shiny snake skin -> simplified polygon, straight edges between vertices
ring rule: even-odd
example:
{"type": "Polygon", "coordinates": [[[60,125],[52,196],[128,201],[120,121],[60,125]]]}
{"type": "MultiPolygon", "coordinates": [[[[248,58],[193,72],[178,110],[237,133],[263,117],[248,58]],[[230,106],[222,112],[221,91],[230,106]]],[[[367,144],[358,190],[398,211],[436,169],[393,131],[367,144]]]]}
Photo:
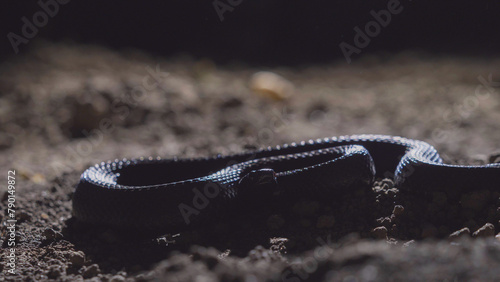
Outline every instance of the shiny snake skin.
{"type": "Polygon", "coordinates": [[[170,232],[188,229],[201,222],[214,217],[220,212],[231,212],[231,206],[267,198],[285,200],[289,197],[306,197],[327,200],[334,204],[337,195],[348,192],[355,188],[370,189],[374,179],[388,177],[393,179],[402,192],[417,194],[435,190],[446,191],[459,189],[465,191],[483,188],[500,190],[500,163],[478,166],[444,165],[436,150],[425,142],[400,137],[380,135],[355,135],[312,140],[232,155],[192,159],[177,159],[145,158],[104,162],[89,168],[82,175],[73,196],[73,214],[79,221],[122,228],[166,231],[170,232]]]}

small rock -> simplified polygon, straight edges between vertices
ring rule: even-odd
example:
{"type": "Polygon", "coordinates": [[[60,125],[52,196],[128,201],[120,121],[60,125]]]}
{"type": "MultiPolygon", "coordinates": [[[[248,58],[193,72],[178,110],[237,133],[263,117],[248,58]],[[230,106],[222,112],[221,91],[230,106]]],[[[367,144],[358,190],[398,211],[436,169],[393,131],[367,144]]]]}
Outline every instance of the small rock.
{"type": "Polygon", "coordinates": [[[404,210],[404,207],[401,205],[395,205],[395,206],[392,213],[397,217],[403,214],[404,210]]]}
{"type": "Polygon", "coordinates": [[[388,227],[390,226],[392,222],[391,218],[387,217],[381,217],[376,220],[378,224],[380,224],[384,226],[388,227]]]}
{"type": "Polygon", "coordinates": [[[472,234],[474,238],[475,237],[491,237],[495,235],[495,230],[494,225],[490,223],[486,223],[485,225],[480,228],[475,232],[472,234]]]}
{"type": "Polygon", "coordinates": [[[43,232],[43,237],[44,235],[47,240],[51,240],[55,239],[56,235],[54,230],[51,228],[46,228],[43,232]]]}
{"type": "Polygon", "coordinates": [[[49,191],[52,193],[57,193],[55,192],[59,191],[58,187],[54,185],[54,186],[51,187],[49,191]]]}
{"type": "Polygon", "coordinates": [[[249,251],[248,256],[252,261],[263,260],[269,260],[270,258],[270,251],[259,245],[252,249],[254,250],[249,251]]]}
{"type": "Polygon", "coordinates": [[[50,265],[47,275],[47,277],[51,279],[55,279],[61,276],[62,273],[61,266],[57,265],[52,265],[51,267],[50,265]]]}
{"type": "Polygon", "coordinates": [[[217,257],[208,257],[204,259],[204,262],[209,270],[213,270],[217,265],[219,262],[219,261],[217,257]]]}
{"type": "Polygon", "coordinates": [[[404,247],[409,247],[415,244],[415,240],[411,240],[409,241],[404,243],[403,246],[404,247]]]}
{"type": "Polygon", "coordinates": [[[387,178],[386,178],[382,180],[382,184],[384,187],[385,185],[387,189],[391,189],[394,188],[394,183],[391,179],[387,178]]]}
{"type": "Polygon", "coordinates": [[[59,240],[63,238],[63,234],[51,228],[47,228],[43,231],[42,235],[45,236],[46,240],[48,241],[52,241],[59,240]]]}
{"type": "Polygon", "coordinates": [[[392,234],[398,234],[398,232],[399,230],[397,225],[395,224],[394,223],[391,227],[391,230],[392,234]]]}
{"type": "Polygon", "coordinates": [[[218,254],[217,257],[218,259],[223,260],[227,258],[228,258],[231,253],[231,250],[230,249],[226,249],[225,251],[218,254]]]}
{"type": "Polygon", "coordinates": [[[89,266],[83,271],[82,275],[84,279],[88,279],[97,276],[100,272],[99,267],[97,264],[93,264],[89,266]]]}
{"type": "Polygon", "coordinates": [[[489,159],[489,163],[500,163],[500,153],[498,153],[490,155],[489,159]]]}
{"type": "Polygon", "coordinates": [[[333,215],[323,215],[318,218],[316,225],[317,228],[331,228],[333,227],[335,223],[335,219],[333,215]]]}
{"type": "Polygon", "coordinates": [[[383,191],[387,191],[391,189],[389,185],[386,183],[382,183],[381,188],[383,191]]]}
{"type": "Polygon", "coordinates": [[[22,222],[25,221],[30,221],[32,218],[32,214],[28,212],[22,211],[21,210],[18,214],[18,220],[22,222]]]}
{"type": "Polygon", "coordinates": [[[72,251],[69,255],[69,259],[70,263],[74,266],[80,267],[84,265],[85,261],[85,257],[84,253],[80,251],[75,251],[77,252],[72,251]]]}
{"type": "Polygon", "coordinates": [[[194,246],[191,248],[191,252],[193,253],[192,257],[193,261],[201,261],[206,264],[207,268],[211,270],[212,269],[219,263],[219,259],[218,259],[220,254],[219,251],[213,248],[206,248],[199,246],[194,246]]]}
{"type": "Polygon", "coordinates": [[[41,215],[40,215],[42,219],[47,220],[49,219],[49,216],[45,213],[41,213],[41,215]]]}
{"type": "Polygon", "coordinates": [[[93,129],[99,128],[101,122],[109,113],[109,103],[105,98],[99,95],[93,95],[92,100],[90,101],[77,101],[79,99],[69,95],[67,105],[74,109],[65,114],[65,119],[63,122],[63,127],[68,130],[74,135],[77,134],[81,134],[82,130],[90,131],[93,129]]]}
{"type": "Polygon", "coordinates": [[[271,215],[267,220],[267,225],[269,229],[276,230],[282,228],[285,223],[285,221],[282,216],[278,215],[271,215]]]}
{"type": "MultiPolygon", "coordinates": [[[[399,218],[398,218],[393,214],[391,214],[390,219],[390,223],[397,222],[399,222],[399,218]]],[[[390,227],[390,224],[389,225],[390,227]]]]}
{"type": "Polygon", "coordinates": [[[488,163],[488,156],[484,154],[479,154],[472,156],[472,160],[474,164],[480,165],[484,165],[484,164],[488,163]]]}
{"type": "Polygon", "coordinates": [[[264,97],[279,101],[283,100],[287,98],[293,93],[294,89],[293,84],[281,76],[275,73],[262,71],[254,74],[250,80],[249,85],[251,90],[263,96],[264,97]]]}
{"type": "Polygon", "coordinates": [[[388,231],[386,227],[384,226],[374,228],[371,232],[373,237],[377,239],[387,239],[387,233],[388,231]]]}
{"type": "Polygon", "coordinates": [[[274,237],[276,238],[271,238],[270,241],[271,247],[270,245],[270,250],[277,253],[282,253],[282,254],[286,253],[287,247],[289,240],[288,238],[274,237]]]}
{"type": "Polygon", "coordinates": [[[166,237],[158,237],[160,238],[156,238],[156,242],[158,245],[162,245],[166,246],[168,245],[168,241],[166,237]]]}
{"type": "Polygon", "coordinates": [[[233,108],[240,107],[242,104],[243,106],[243,101],[241,99],[234,97],[232,97],[228,99],[223,101],[221,105],[222,108],[233,108]]]}
{"type": "Polygon", "coordinates": [[[448,240],[452,240],[452,241],[464,236],[470,236],[470,232],[469,228],[465,227],[450,234],[448,238],[450,239],[448,240]]]}
{"type": "Polygon", "coordinates": [[[47,182],[44,175],[39,173],[36,173],[31,176],[30,180],[36,184],[37,184],[41,185],[46,183],[47,182]]]}
{"type": "Polygon", "coordinates": [[[125,281],[125,278],[123,276],[119,275],[115,275],[111,277],[109,281],[110,282],[120,282],[125,281]]]}

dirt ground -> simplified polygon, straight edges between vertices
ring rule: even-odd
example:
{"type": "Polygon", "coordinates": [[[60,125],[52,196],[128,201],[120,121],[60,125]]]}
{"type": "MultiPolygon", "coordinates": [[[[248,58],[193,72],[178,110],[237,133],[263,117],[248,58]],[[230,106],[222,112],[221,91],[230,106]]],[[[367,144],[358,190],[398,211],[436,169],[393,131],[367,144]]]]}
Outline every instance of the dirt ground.
{"type": "Polygon", "coordinates": [[[351,64],[341,61],[319,65],[264,68],[237,63],[221,66],[207,59],[196,60],[184,55],[171,58],[153,57],[135,50],[117,52],[95,46],[41,43],[30,52],[0,64],[0,195],[1,249],[0,280],[22,280],[169,281],[420,281],[486,281],[500,278],[500,243],[495,236],[500,230],[500,190],[490,191],[480,187],[469,193],[450,195],[442,191],[432,191],[423,196],[403,195],[390,179],[378,179],[371,191],[353,191],[330,204],[310,198],[291,203],[263,203],[254,210],[233,216],[224,216],[205,226],[184,232],[167,234],[156,238],[141,238],[102,226],[91,226],[80,223],[71,216],[71,197],[80,175],[87,167],[102,161],[143,156],[190,157],[235,153],[243,150],[324,137],[365,133],[397,135],[426,141],[435,146],[446,162],[479,164],[500,161],[500,58],[480,59],[456,57],[439,57],[415,52],[367,57],[351,64]],[[254,89],[263,86],[253,75],[261,70],[281,75],[285,89],[262,93],[254,89]],[[14,199],[15,233],[9,227],[9,198],[14,199]],[[15,193],[9,193],[6,186],[9,171],[15,171],[15,193]]]}

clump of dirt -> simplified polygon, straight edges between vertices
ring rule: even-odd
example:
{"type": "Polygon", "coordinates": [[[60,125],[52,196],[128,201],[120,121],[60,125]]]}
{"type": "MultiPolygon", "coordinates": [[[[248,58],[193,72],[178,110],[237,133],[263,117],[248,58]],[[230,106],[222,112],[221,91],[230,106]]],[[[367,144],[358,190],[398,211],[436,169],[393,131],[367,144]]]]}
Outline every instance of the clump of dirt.
{"type": "Polygon", "coordinates": [[[209,60],[195,60],[187,57],[155,58],[139,52],[114,52],[95,46],[43,44],[26,55],[11,60],[0,66],[0,139],[0,166],[5,184],[8,170],[16,171],[15,201],[15,276],[9,273],[8,209],[9,193],[3,189],[0,208],[2,258],[0,278],[73,281],[78,278],[110,281],[147,280],[189,281],[203,278],[207,281],[318,280],[358,279],[363,280],[467,279],[488,280],[498,277],[500,246],[495,236],[500,229],[500,193],[479,187],[470,191],[432,191],[414,195],[400,190],[391,179],[377,179],[371,189],[354,189],[331,200],[304,198],[289,202],[261,203],[253,209],[226,215],[196,229],[149,238],[103,226],[86,225],[71,217],[71,197],[82,171],[89,166],[106,160],[144,156],[189,157],[225,154],[297,141],[349,134],[370,133],[397,135],[423,140],[435,145],[447,162],[479,164],[497,160],[500,137],[500,92],[497,81],[500,58],[487,61],[456,58],[437,58],[427,55],[408,53],[386,58],[371,57],[346,67],[344,62],[292,68],[260,68],[241,65],[218,66],[209,60]],[[264,95],[253,92],[252,76],[264,70],[277,74],[286,86],[286,94],[264,95]]]}

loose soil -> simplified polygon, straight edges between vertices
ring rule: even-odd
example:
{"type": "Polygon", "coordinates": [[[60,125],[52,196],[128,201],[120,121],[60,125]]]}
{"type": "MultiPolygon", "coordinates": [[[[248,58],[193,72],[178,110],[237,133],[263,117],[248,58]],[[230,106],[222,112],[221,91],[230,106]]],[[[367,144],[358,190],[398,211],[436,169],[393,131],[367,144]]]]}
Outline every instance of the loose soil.
{"type": "Polygon", "coordinates": [[[133,50],[118,52],[95,46],[43,43],[24,55],[12,59],[0,65],[0,170],[2,183],[7,183],[8,170],[16,171],[15,210],[16,225],[15,276],[9,273],[8,193],[4,184],[0,193],[1,248],[0,280],[13,280],[178,281],[299,281],[495,280],[500,274],[500,243],[495,236],[500,229],[500,190],[491,191],[479,186],[469,193],[436,191],[402,193],[390,178],[377,180],[371,190],[354,190],[334,200],[300,199],[291,203],[263,203],[236,215],[223,215],[202,227],[146,239],[104,226],[85,225],[71,217],[71,197],[80,175],[85,168],[102,161],[143,156],[194,157],[227,154],[291,142],[333,136],[367,133],[397,135],[427,141],[436,147],[447,163],[478,164],[500,161],[500,58],[484,59],[433,56],[414,52],[367,57],[348,66],[344,61],[296,67],[257,67],[237,63],[221,66],[208,59],[196,60],[186,56],[167,58],[155,57],[133,50]],[[287,93],[258,93],[250,88],[252,75],[263,70],[281,75],[289,87],[287,93]]]}

